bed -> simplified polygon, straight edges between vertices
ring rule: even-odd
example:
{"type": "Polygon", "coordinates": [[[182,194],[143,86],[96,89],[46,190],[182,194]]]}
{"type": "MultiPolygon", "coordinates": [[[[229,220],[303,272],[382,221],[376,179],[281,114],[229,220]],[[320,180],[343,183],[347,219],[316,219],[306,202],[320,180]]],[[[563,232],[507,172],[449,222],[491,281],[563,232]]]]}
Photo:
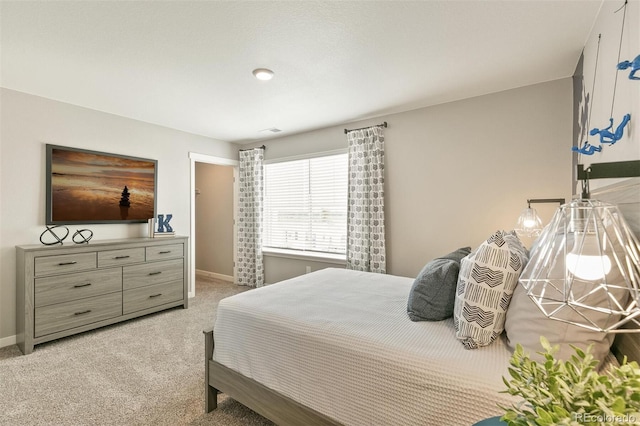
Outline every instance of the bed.
{"type": "MultiPolygon", "coordinates": [[[[280,425],[368,425],[373,424],[396,425],[418,424],[425,425],[459,424],[470,425],[482,419],[503,414],[498,404],[507,405],[514,401],[502,391],[511,352],[503,338],[477,350],[468,350],[456,339],[453,320],[434,322],[410,322],[406,310],[407,296],[414,279],[330,268],[237,295],[220,301],[214,330],[205,331],[205,406],[207,412],[216,408],[218,390],[280,425]]],[[[634,180],[602,193],[600,199],[623,200],[630,217],[638,214],[640,200],[629,202],[629,194],[639,193],[640,181],[634,180]]],[[[611,352],[640,360],[640,347],[637,334],[619,335],[611,352]]]]}

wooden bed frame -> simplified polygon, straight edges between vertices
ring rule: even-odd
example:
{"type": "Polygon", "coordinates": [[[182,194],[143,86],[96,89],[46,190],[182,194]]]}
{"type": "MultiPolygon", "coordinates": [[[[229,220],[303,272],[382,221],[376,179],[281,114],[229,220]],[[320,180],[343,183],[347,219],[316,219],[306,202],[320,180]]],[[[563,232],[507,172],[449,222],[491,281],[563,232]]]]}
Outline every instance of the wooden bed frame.
{"type": "Polygon", "coordinates": [[[204,332],[205,336],[205,412],[209,412],[217,408],[217,393],[222,392],[266,418],[281,426],[336,426],[341,424],[326,416],[274,391],[259,383],[217,362],[212,359],[214,346],[213,329],[204,332]]]}
{"type": "MultiPolygon", "coordinates": [[[[280,426],[293,426],[306,425],[311,426],[340,425],[340,423],[285,396],[268,388],[263,385],[232,370],[213,360],[214,338],[212,329],[204,332],[205,336],[205,409],[207,413],[217,408],[217,393],[225,393],[230,397],[280,426]]],[[[592,198],[617,204],[636,235],[640,237],[640,178],[633,178],[620,183],[597,190],[592,191],[592,198]]],[[[619,361],[626,355],[628,360],[640,362],[640,333],[617,334],[612,350],[619,361]]]]}

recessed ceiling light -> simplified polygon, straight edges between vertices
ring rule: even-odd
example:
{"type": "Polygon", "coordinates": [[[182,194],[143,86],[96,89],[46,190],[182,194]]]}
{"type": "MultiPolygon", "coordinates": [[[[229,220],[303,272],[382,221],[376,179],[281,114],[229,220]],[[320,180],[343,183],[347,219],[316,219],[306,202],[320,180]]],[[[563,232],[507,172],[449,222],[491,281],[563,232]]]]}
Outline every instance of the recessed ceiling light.
{"type": "Polygon", "coordinates": [[[272,79],[274,74],[271,70],[264,68],[260,68],[253,70],[253,74],[257,79],[265,81],[272,79]]]}

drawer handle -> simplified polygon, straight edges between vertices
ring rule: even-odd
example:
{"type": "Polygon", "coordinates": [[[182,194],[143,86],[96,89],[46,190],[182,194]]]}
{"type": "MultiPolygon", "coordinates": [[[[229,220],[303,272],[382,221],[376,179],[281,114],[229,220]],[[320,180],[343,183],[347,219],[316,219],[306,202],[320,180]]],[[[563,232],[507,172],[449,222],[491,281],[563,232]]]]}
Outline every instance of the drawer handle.
{"type": "Polygon", "coordinates": [[[162,293],[157,293],[159,294],[154,294],[149,296],[149,298],[153,298],[158,297],[162,295],[162,293]]]}
{"type": "Polygon", "coordinates": [[[76,264],[78,262],[76,261],[71,261],[67,262],[62,262],[58,263],[59,266],[63,266],[76,264]]]}
{"type": "Polygon", "coordinates": [[[171,253],[171,250],[168,250],[164,251],[160,251],[159,254],[167,254],[171,253]]]}
{"type": "Polygon", "coordinates": [[[92,283],[87,283],[83,284],[80,284],[74,285],[74,288],[78,288],[87,287],[92,285],[92,283]]]}
{"type": "Polygon", "coordinates": [[[152,272],[147,275],[153,276],[151,275],[158,275],[162,273],[161,271],[155,271],[157,272],[152,272]]]}
{"type": "Polygon", "coordinates": [[[124,255],[122,256],[117,256],[113,259],[126,259],[131,257],[128,255],[124,255]]]}
{"type": "Polygon", "coordinates": [[[83,311],[74,313],[75,316],[83,315],[91,312],[91,310],[87,310],[83,311]]]}

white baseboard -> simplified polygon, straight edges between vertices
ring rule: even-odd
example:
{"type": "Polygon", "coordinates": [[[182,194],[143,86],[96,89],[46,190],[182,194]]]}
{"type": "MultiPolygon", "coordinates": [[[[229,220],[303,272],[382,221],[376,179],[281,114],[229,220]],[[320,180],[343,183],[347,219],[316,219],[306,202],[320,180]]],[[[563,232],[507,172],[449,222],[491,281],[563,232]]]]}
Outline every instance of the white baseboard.
{"type": "Polygon", "coordinates": [[[234,282],[234,277],[232,276],[217,273],[206,271],[200,270],[196,270],[196,275],[198,275],[230,282],[234,282]]]}
{"type": "Polygon", "coordinates": [[[0,348],[15,345],[17,342],[17,340],[15,335],[11,336],[9,336],[4,338],[0,338],[0,348]]]}

